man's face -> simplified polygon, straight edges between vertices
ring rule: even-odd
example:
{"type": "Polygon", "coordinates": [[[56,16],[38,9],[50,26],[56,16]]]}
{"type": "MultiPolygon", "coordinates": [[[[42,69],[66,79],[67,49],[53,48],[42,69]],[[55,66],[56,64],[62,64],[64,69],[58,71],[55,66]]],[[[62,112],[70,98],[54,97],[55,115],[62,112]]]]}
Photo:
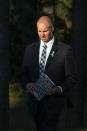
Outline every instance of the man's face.
{"type": "Polygon", "coordinates": [[[37,27],[38,35],[41,40],[45,43],[50,42],[48,41],[52,38],[54,27],[53,29],[53,25],[52,27],[48,22],[38,22],[37,27]]]}

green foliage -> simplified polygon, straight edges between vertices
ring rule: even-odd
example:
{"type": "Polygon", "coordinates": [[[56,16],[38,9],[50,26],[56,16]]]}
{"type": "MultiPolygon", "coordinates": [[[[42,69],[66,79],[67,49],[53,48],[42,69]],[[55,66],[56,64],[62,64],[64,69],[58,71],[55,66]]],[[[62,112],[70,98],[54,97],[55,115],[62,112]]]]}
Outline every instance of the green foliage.
{"type": "Polygon", "coordinates": [[[24,90],[23,90],[18,82],[11,82],[9,86],[9,98],[10,108],[12,109],[13,108],[19,103],[23,101],[24,101],[25,97],[25,95],[24,90]]]}
{"type": "Polygon", "coordinates": [[[67,43],[71,43],[71,39],[70,35],[72,26],[72,0],[58,0],[58,1],[55,7],[57,7],[55,9],[56,17],[58,17],[58,19],[60,22],[59,27],[61,36],[65,36],[64,37],[59,37],[60,41],[62,39],[60,38],[64,38],[62,40],[67,43]],[[61,31],[62,29],[62,33],[61,31]]]}
{"type": "Polygon", "coordinates": [[[61,29],[57,28],[55,32],[55,36],[59,38],[59,39],[63,41],[64,39],[64,29],[61,29]]]}
{"type": "Polygon", "coordinates": [[[72,0],[60,0],[58,1],[62,2],[68,7],[72,9],[72,0]]]}
{"type": "Polygon", "coordinates": [[[27,104],[25,98],[24,92],[23,91],[20,87],[19,83],[12,83],[10,84],[9,97],[10,111],[10,119],[9,123],[10,125],[9,130],[14,130],[12,129],[19,130],[24,130],[28,129],[28,126],[29,128],[31,123],[29,121],[28,115],[27,104]]]}
{"type": "Polygon", "coordinates": [[[57,15],[61,17],[65,16],[66,17],[70,15],[68,11],[68,8],[65,8],[65,5],[61,3],[59,3],[56,7],[56,11],[57,15]]]}

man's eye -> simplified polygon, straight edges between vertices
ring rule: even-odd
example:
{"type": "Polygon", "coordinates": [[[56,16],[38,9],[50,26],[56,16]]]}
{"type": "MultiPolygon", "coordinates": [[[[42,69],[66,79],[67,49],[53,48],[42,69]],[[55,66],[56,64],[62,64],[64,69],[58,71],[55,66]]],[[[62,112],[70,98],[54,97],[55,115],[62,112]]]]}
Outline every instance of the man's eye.
{"type": "Polygon", "coordinates": [[[47,30],[43,32],[48,32],[48,30],[47,30]]]}
{"type": "MultiPolygon", "coordinates": [[[[43,33],[46,32],[48,32],[48,30],[44,31],[43,32],[43,33]]],[[[38,31],[40,34],[42,31],[38,31]]]]}

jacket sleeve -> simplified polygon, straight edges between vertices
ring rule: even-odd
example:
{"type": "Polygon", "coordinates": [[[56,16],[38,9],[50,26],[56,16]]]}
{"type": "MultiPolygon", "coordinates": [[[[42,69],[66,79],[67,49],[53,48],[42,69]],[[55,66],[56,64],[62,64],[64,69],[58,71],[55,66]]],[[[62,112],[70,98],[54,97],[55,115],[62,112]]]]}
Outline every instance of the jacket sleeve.
{"type": "Polygon", "coordinates": [[[26,88],[26,84],[29,83],[29,76],[28,69],[27,65],[28,59],[29,54],[27,49],[26,48],[24,55],[21,69],[20,78],[20,82],[23,88],[25,89],[26,88]]]}
{"type": "Polygon", "coordinates": [[[64,67],[65,65],[65,78],[66,78],[62,84],[61,86],[63,91],[64,92],[65,92],[70,89],[74,87],[76,87],[77,84],[79,80],[78,79],[77,66],[73,53],[71,46],[69,49],[68,47],[65,57],[64,65],[65,63],[64,67]]]}

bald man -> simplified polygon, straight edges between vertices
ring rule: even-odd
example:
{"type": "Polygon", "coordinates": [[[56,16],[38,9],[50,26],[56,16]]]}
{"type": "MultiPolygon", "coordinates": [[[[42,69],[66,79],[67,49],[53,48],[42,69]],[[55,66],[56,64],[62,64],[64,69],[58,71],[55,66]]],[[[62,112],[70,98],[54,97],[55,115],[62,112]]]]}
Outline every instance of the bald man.
{"type": "Polygon", "coordinates": [[[63,43],[56,39],[54,35],[53,36],[54,28],[51,18],[48,16],[43,16],[39,18],[37,22],[37,30],[39,38],[39,41],[34,42],[34,43],[29,45],[26,49],[24,56],[22,68],[21,81],[22,86],[23,86],[27,93],[28,99],[29,112],[30,112],[33,119],[35,123],[37,131],[56,131],[57,126],[60,114],[64,106],[64,104],[66,96],[66,92],[75,86],[77,82],[77,74],[76,65],[73,56],[72,49],[70,46],[63,43]],[[44,70],[43,72],[53,81],[54,85],[52,88],[47,88],[45,94],[45,95],[39,102],[36,98],[34,94],[37,91],[36,82],[40,77],[40,61],[41,63],[43,49],[46,44],[46,55],[44,63],[44,70]]]}

